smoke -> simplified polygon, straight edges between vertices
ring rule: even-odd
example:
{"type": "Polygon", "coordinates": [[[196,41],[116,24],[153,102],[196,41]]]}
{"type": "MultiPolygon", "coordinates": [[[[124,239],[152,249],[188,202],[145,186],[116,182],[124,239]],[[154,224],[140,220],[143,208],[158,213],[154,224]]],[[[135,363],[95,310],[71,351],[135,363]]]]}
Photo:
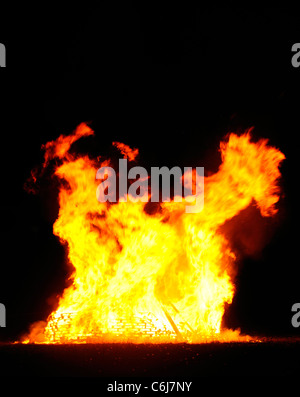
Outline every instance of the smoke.
{"type": "Polygon", "coordinates": [[[243,258],[250,257],[258,261],[261,257],[264,249],[272,239],[282,220],[283,215],[281,211],[271,217],[266,217],[262,216],[259,209],[254,202],[232,218],[226,221],[219,229],[219,230],[226,238],[230,243],[231,247],[235,253],[238,259],[242,260],[243,258]]]}

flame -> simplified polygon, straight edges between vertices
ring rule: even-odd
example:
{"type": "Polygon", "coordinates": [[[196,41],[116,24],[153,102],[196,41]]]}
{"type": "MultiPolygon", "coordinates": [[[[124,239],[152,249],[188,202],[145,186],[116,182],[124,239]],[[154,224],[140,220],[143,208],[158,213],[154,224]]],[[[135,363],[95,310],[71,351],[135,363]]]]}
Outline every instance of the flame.
{"type": "MultiPolygon", "coordinates": [[[[41,343],[123,342],[175,342],[179,341],[198,342],[210,338],[221,340],[236,334],[222,328],[222,320],[226,304],[231,304],[235,292],[234,279],[236,256],[226,238],[219,229],[221,225],[255,202],[263,217],[274,216],[280,195],[278,184],[280,164],[285,157],[278,149],[268,146],[267,140],[251,141],[251,129],[239,136],[232,132],[220,145],[222,162],[217,173],[205,178],[205,208],[199,213],[185,213],[185,202],[161,202],[161,210],[150,214],[145,209],[145,203],[128,201],[111,204],[97,202],[95,192],[99,182],[95,178],[97,169],[110,162],[100,164],[86,156],[71,155],[68,150],[73,142],[83,136],[93,135],[93,131],[86,124],[81,124],[71,136],[63,136],[43,146],[45,153],[44,168],[53,157],[62,160],[55,170],[55,176],[68,183],[62,183],[59,194],[59,214],[53,228],[54,233],[68,249],[68,258],[74,268],[71,278],[71,285],[64,290],[57,307],[48,318],[46,324],[34,326],[26,341],[41,343]]],[[[139,150],[120,143],[114,142],[122,154],[131,161],[135,160],[139,150]]]]}
{"type": "Polygon", "coordinates": [[[113,146],[117,147],[123,155],[125,159],[127,159],[130,161],[134,161],[138,155],[139,154],[139,150],[135,148],[136,149],[132,149],[127,145],[123,143],[119,142],[112,142],[113,146]]]}

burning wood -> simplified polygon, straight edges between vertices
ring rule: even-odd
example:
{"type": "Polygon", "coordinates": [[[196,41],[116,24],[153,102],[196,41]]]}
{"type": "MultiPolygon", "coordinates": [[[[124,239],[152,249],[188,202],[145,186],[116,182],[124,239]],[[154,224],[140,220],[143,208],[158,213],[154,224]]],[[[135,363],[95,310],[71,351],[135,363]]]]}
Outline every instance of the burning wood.
{"type": "MultiPolygon", "coordinates": [[[[280,176],[279,168],[284,156],[278,149],[268,146],[266,139],[251,143],[251,130],[240,136],[231,133],[220,146],[222,161],[218,172],[205,178],[205,208],[199,213],[185,213],[185,200],[160,203],[160,211],[149,214],[145,209],[145,203],[141,201],[108,203],[98,201],[95,194],[98,184],[96,178],[97,168],[111,165],[108,160],[100,164],[86,156],[70,154],[69,149],[73,142],[83,136],[93,135],[92,130],[83,124],[71,136],[63,136],[43,146],[45,153],[44,169],[53,158],[57,159],[55,176],[65,182],[60,186],[59,199],[59,213],[53,229],[55,234],[68,249],[68,257],[73,266],[72,285],[65,289],[57,308],[49,317],[43,329],[33,327],[33,331],[26,338],[27,342],[56,343],[72,343],[114,341],[142,342],[183,341],[200,341],[210,337],[221,341],[229,335],[221,326],[225,304],[231,304],[234,294],[234,279],[236,254],[220,227],[254,202],[263,217],[274,216],[280,195],[278,180],[280,176]]],[[[117,143],[125,158],[135,159],[138,151],[117,143]]]]}

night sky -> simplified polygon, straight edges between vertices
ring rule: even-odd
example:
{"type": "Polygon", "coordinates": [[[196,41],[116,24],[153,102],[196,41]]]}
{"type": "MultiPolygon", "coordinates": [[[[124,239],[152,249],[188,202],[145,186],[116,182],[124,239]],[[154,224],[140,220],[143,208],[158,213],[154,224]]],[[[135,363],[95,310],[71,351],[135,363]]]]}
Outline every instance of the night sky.
{"type": "Polygon", "coordinates": [[[300,329],[291,326],[291,306],[300,300],[298,167],[300,69],[291,65],[291,46],[300,40],[300,26],[297,12],[283,8],[209,8],[182,6],[143,6],[138,2],[117,5],[104,3],[93,8],[72,5],[69,9],[20,5],[17,13],[13,9],[1,10],[0,42],[6,44],[7,68],[0,68],[1,160],[1,227],[0,302],[6,305],[8,327],[0,329],[0,340],[14,340],[27,331],[33,321],[46,319],[51,312],[55,296],[63,291],[69,271],[64,250],[51,230],[59,209],[56,199],[57,189],[48,179],[41,182],[40,195],[30,195],[22,188],[32,169],[43,161],[41,145],[73,130],[81,121],[88,121],[97,136],[87,138],[77,145],[78,150],[96,156],[109,153],[112,141],[120,141],[140,149],[141,166],[204,166],[207,171],[216,171],[220,163],[219,142],[229,132],[241,132],[254,125],[253,138],[267,138],[287,156],[282,166],[281,184],[284,194],[278,205],[279,211],[275,220],[263,220],[260,232],[264,244],[259,251],[248,246],[244,241],[244,225],[249,224],[250,242],[259,233],[251,221],[258,216],[255,211],[244,214],[243,222],[234,237],[234,243],[242,247],[243,256],[236,279],[237,290],[232,306],[226,310],[224,320],[229,327],[240,327],[245,333],[274,336],[300,335],[300,329]]]}

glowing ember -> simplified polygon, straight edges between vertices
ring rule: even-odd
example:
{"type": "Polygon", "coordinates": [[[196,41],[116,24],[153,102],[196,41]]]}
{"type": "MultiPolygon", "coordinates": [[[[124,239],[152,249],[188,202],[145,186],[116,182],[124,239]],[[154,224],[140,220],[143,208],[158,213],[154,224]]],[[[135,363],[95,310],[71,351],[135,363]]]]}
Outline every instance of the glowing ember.
{"type": "MultiPolygon", "coordinates": [[[[35,324],[25,342],[52,343],[113,342],[174,342],[178,341],[199,342],[207,339],[224,340],[238,335],[220,328],[225,304],[231,304],[234,294],[233,276],[235,255],[229,243],[219,227],[255,201],[263,217],[272,216],[276,213],[275,205],[279,199],[278,179],[280,175],[278,168],[284,156],[280,151],[267,145],[267,140],[251,143],[251,130],[240,136],[232,134],[220,145],[222,163],[217,173],[205,178],[205,194],[204,209],[198,213],[186,213],[184,202],[161,203],[159,211],[149,214],[143,202],[99,203],[96,197],[96,190],[99,183],[95,178],[98,167],[110,165],[108,161],[101,164],[88,157],[70,154],[68,150],[73,142],[83,136],[93,135],[93,131],[82,123],[72,135],[59,137],[56,141],[44,144],[45,156],[44,169],[53,158],[58,158],[60,162],[55,171],[56,176],[67,183],[61,184],[59,195],[59,212],[53,231],[68,248],[68,257],[74,268],[71,278],[72,285],[65,289],[57,308],[49,317],[45,325],[35,324]]],[[[114,142],[125,158],[133,161],[138,153],[137,149],[132,150],[126,145],[114,142]]]]}

